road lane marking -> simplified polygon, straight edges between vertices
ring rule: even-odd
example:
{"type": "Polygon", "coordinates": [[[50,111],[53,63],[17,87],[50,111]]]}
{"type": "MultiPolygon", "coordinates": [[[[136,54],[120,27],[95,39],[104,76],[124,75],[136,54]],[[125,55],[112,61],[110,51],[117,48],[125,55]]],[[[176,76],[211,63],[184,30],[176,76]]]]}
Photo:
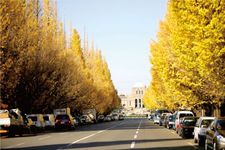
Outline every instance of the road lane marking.
{"type": "Polygon", "coordinates": [[[48,136],[40,138],[37,140],[44,140],[50,138],[52,136],[48,136]]]}
{"type": "Polygon", "coordinates": [[[132,150],[135,146],[135,142],[132,142],[131,146],[130,147],[132,150]]]}
{"type": "Polygon", "coordinates": [[[72,146],[72,145],[84,140],[94,136],[98,134],[102,133],[108,130],[112,129],[121,125],[125,123],[123,122],[119,124],[111,127],[104,130],[102,130],[90,135],[77,140],[65,146],[59,148],[56,150],[61,150],[65,148],[67,148],[71,146],[72,146]]]}
{"type": "Polygon", "coordinates": [[[92,134],[83,138],[80,139],[73,142],[66,147],[68,147],[83,140],[84,140],[96,135],[97,134],[99,133],[94,133],[96,134],[92,134]]]}
{"type": "Polygon", "coordinates": [[[6,147],[7,149],[10,148],[16,147],[26,144],[24,143],[20,143],[18,144],[6,147]]]}
{"type": "MultiPolygon", "coordinates": [[[[141,120],[139,124],[135,135],[134,134],[134,139],[137,139],[137,135],[139,132],[141,126],[142,120],[141,120]]],[[[131,144],[130,148],[133,149],[135,146],[135,142],[134,140],[131,144]]]]}

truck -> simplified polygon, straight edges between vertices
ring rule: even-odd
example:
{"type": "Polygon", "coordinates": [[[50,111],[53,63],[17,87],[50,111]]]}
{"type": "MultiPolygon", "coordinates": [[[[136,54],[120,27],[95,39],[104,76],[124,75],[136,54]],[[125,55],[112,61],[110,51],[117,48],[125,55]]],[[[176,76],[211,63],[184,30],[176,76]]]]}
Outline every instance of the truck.
{"type": "Polygon", "coordinates": [[[0,110],[0,134],[7,134],[9,136],[16,136],[14,135],[19,134],[21,137],[24,132],[24,130],[26,126],[25,122],[20,110],[18,109],[12,109],[8,110],[6,109],[2,109],[4,110],[0,110]]]}
{"type": "Polygon", "coordinates": [[[82,111],[83,116],[86,115],[89,117],[92,123],[96,123],[97,121],[97,114],[95,109],[86,109],[82,111]]]}

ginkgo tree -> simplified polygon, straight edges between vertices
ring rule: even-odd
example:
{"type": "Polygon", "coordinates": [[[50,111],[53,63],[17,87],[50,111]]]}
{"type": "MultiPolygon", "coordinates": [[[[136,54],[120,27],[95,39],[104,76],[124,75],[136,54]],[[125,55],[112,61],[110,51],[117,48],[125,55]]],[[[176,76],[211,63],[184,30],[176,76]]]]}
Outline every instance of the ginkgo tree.
{"type": "Polygon", "coordinates": [[[72,30],[71,36],[68,41],[63,25],[58,19],[57,12],[57,3],[51,0],[37,0],[33,1],[27,0],[2,0],[0,3],[0,20],[2,21],[0,24],[0,83],[1,92],[0,101],[9,105],[9,109],[17,107],[26,113],[52,113],[54,109],[59,108],[70,107],[73,113],[81,113],[83,109],[91,108],[95,108],[97,112],[102,114],[107,113],[120,105],[120,100],[112,82],[110,72],[106,62],[101,55],[100,51],[87,49],[81,46],[81,40],[79,34],[76,29],[72,30]],[[88,57],[85,56],[88,51],[88,57]]]}
{"type": "Polygon", "coordinates": [[[180,1],[170,0],[168,3],[168,10],[165,19],[161,22],[159,31],[158,32],[157,41],[151,43],[150,49],[151,49],[152,77],[153,78],[148,91],[146,95],[155,95],[150,97],[146,96],[145,103],[153,103],[157,102],[170,109],[182,107],[196,107],[196,105],[209,104],[218,104],[219,102],[224,100],[225,94],[225,71],[224,67],[225,53],[225,35],[224,37],[225,30],[224,21],[225,13],[225,1],[206,1],[202,0],[196,1],[189,0],[185,1],[180,1]]]}

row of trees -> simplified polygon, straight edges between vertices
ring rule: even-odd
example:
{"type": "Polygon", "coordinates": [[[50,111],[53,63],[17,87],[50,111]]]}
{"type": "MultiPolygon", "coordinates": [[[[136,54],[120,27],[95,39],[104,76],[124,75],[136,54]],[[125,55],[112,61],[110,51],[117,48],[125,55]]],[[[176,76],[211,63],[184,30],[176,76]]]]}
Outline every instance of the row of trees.
{"type": "Polygon", "coordinates": [[[208,104],[219,104],[220,102],[225,100],[225,18],[225,0],[213,0],[209,1],[201,0],[184,0],[186,1],[169,0],[167,13],[164,20],[160,24],[160,28],[157,37],[157,41],[153,41],[150,45],[151,53],[150,58],[152,66],[151,74],[153,79],[144,97],[145,105],[152,109],[163,107],[171,109],[176,109],[180,107],[191,108],[208,104]]]}
{"type": "MultiPolygon", "coordinates": [[[[0,65],[0,73],[1,95],[0,102],[8,104],[10,108],[18,107],[23,111],[27,113],[51,113],[53,109],[57,108],[70,107],[72,112],[78,113],[87,108],[95,108],[99,114],[106,113],[119,106],[120,102],[117,92],[112,82],[109,69],[106,62],[102,56],[100,51],[90,47],[86,44],[82,47],[80,37],[78,33],[74,28],[72,31],[71,36],[68,41],[63,28],[63,24],[58,21],[57,10],[57,6],[56,2],[49,0],[2,0],[0,3],[0,56],[1,60],[0,65]]],[[[89,43],[87,41],[83,43],[89,43]]]]}

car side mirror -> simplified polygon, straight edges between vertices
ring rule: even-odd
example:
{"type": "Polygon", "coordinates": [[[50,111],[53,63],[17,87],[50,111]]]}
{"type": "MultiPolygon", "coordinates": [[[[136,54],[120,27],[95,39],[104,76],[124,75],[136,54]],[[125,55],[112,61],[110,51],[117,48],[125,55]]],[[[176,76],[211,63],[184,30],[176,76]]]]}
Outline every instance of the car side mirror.
{"type": "Polygon", "coordinates": [[[201,128],[207,128],[207,125],[201,125],[201,128]]]}

